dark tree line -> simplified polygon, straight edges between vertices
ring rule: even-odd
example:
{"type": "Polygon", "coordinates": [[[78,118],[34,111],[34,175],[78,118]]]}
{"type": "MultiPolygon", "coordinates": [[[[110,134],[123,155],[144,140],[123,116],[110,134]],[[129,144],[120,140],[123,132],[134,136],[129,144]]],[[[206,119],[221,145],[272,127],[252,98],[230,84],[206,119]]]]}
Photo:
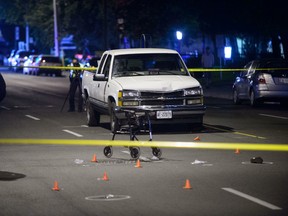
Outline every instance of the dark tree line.
{"type": "MultiPolygon", "coordinates": [[[[273,51],[275,55],[280,55],[279,43],[283,44],[285,54],[287,55],[288,46],[287,42],[288,38],[288,20],[286,4],[284,0],[276,0],[272,1],[264,0],[240,0],[236,1],[216,0],[192,0],[188,1],[184,0],[173,1],[161,0],[57,0],[57,5],[59,38],[69,34],[74,35],[76,41],[80,47],[88,41],[90,46],[100,49],[116,48],[118,47],[121,36],[128,36],[136,41],[140,39],[141,34],[145,34],[152,35],[154,45],[161,46],[179,26],[188,34],[193,34],[199,32],[210,35],[215,38],[216,34],[237,35],[239,36],[248,35],[254,39],[250,41],[258,41],[272,39],[273,43],[273,51]],[[120,18],[124,20],[124,23],[119,23],[120,18]]],[[[53,47],[53,0],[28,0],[24,2],[23,0],[0,0],[0,18],[2,22],[23,26],[29,24],[32,36],[35,38],[38,46],[46,47],[53,47]]]]}

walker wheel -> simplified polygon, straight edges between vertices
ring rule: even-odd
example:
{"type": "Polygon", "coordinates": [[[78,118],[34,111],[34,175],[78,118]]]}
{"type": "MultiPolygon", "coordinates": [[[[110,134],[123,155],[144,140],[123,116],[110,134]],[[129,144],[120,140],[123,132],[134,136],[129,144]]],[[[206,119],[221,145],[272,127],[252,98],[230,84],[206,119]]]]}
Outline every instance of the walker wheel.
{"type": "Polygon", "coordinates": [[[103,151],[104,155],[108,158],[112,158],[111,157],[113,154],[113,150],[111,146],[106,146],[103,151]]]}
{"type": "Polygon", "coordinates": [[[160,158],[162,154],[162,152],[160,148],[155,147],[153,148],[152,149],[152,153],[155,157],[160,158]]]}
{"type": "Polygon", "coordinates": [[[140,156],[140,148],[138,147],[130,147],[130,154],[133,159],[138,159],[140,156]]]}

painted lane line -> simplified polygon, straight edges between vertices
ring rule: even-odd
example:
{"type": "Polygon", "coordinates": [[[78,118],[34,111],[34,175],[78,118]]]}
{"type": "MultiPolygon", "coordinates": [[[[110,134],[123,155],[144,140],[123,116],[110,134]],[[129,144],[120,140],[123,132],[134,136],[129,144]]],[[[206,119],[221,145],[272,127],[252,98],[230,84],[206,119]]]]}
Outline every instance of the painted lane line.
{"type": "Polygon", "coordinates": [[[276,115],[262,114],[258,114],[261,116],[269,117],[281,119],[288,120],[288,117],[276,116],[276,115]]]}
{"type": "Polygon", "coordinates": [[[222,107],[214,106],[207,106],[207,108],[222,109],[220,108],[222,107]]]}
{"type": "Polygon", "coordinates": [[[212,126],[205,124],[204,125],[205,127],[210,128],[221,131],[226,132],[227,132],[243,136],[244,136],[260,139],[267,139],[264,137],[251,134],[244,133],[235,131],[231,131],[231,130],[224,129],[217,127],[212,126]]]}
{"type": "Polygon", "coordinates": [[[10,108],[3,106],[1,106],[1,108],[7,110],[12,110],[10,108]]]}
{"type": "Polygon", "coordinates": [[[24,115],[27,117],[34,120],[39,121],[40,119],[36,117],[29,115],[24,115]]]}
{"type": "Polygon", "coordinates": [[[279,207],[262,200],[259,199],[246,194],[239,191],[235,190],[231,188],[221,188],[224,190],[231,193],[241,197],[249,200],[263,206],[268,208],[272,210],[280,210],[283,209],[279,207]]]}
{"type": "Polygon", "coordinates": [[[65,132],[73,135],[77,137],[83,137],[83,135],[79,134],[69,130],[62,130],[65,132]]]}
{"type": "Polygon", "coordinates": [[[64,125],[63,128],[87,128],[90,126],[86,125],[64,125]]]}

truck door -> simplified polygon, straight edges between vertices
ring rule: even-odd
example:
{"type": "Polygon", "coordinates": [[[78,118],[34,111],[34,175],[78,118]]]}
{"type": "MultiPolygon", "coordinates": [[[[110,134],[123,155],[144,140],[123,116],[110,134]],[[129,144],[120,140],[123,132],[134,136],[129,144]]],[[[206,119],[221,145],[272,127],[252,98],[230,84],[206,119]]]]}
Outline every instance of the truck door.
{"type": "MultiPolygon", "coordinates": [[[[91,89],[90,90],[90,97],[92,97],[95,101],[96,99],[95,103],[96,101],[97,103],[99,98],[97,98],[99,81],[93,81],[92,85],[90,85],[91,89]]],[[[103,66],[107,57],[107,54],[104,54],[101,58],[99,67],[98,68],[96,72],[96,74],[101,74],[103,70],[103,66]]]]}
{"type": "Polygon", "coordinates": [[[111,62],[112,56],[110,55],[109,54],[103,66],[103,67],[102,71],[99,73],[104,74],[105,78],[105,80],[103,81],[99,81],[96,87],[97,88],[96,91],[97,99],[102,102],[106,101],[105,96],[105,89],[108,82],[110,66],[111,66],[111,62]]]}

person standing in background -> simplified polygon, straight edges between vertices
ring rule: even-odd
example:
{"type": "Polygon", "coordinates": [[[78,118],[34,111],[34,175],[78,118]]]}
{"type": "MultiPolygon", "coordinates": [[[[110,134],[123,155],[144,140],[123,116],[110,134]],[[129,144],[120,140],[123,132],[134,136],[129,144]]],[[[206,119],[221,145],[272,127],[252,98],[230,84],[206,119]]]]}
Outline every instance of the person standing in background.
{"type": "MultiPolygon", "coordinates": [[[[201,63],[202,63],[202,67],[206,69],[210,69],[213,68],[214,64],[214,57],[213,53],[211,53],[210,47],[206,47],[206,49],[202,56],[201,63]]],[[[212,75],[211,71],[207,72],[204,72],[204,75],[206,88],[209,88],[211,84],[212,80],[212,75]]]]}
{"type": "Polygon", "coordinates": [[[70,81],[69,100],[69,108],[68,112],[74,112],[75,110],[75,99],[74,101],[76,91],[78,87],[78,112],[82,112],[83,101],[81,89],[82,81],[82,71],[78,68],[81,67],[77,59],[75,58],[74,57],[70,66],[73,67],[77,67],[78,69],[74,69],[70,71],[70,75],[69,77],[70,81]]]}

